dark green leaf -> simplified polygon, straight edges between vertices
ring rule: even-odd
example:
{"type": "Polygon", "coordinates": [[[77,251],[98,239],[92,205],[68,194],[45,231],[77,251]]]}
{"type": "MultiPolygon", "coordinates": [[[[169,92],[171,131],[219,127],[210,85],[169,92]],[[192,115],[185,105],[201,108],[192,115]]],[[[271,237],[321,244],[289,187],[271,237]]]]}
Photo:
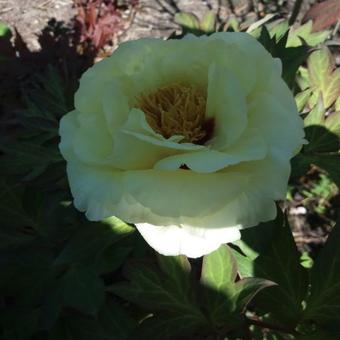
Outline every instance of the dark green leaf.
{"type": "Polygon", "coordinates": [[[102,281],[92,269],[74,266],[67,271],[61,278],[57,289],[63,305],[65,306],[72,307],[86,314],[94,315],[99,309],[103,303],[105,295],[104,292],[104,285],[102,281]]]}
{"type": "MultiPolygon", "coordinates": [[[[275,282],[279,286],[272,287],[261,292],[255,299],[255,303],[267,312],[271,312],[272,318],[286,325],[290,325],[294,326],[300,319],[302,311],[302,301],[306,298],[308,284],[307,271],[300,264],[300,256],[297,249],[289,226],[287,220],[284,224],[277,223],[275,230],[275,235],[271,241],[269,247],[255,259],[253,267],[255,276],[260,277],[275,282]]],[[[278,223],[281,218],[276,219],[278,223]]]]}
{"type": "Polygon", "coordinates": [[[69,263],[85,263],[89,265],[92,264],[97,263],[104,250],[117,241],[133,233],[135,229],[127,224],[116,218],[113,217],[100,223],[89,223],[80,228],[76,234],[72,237],[56,260],[55,264],[58,265],[69,263]]]}
{"type": "Polygon", "coordinates": [[[240,317],[246,306],[260,290],[274,284],[266,280],[250,278],[241,280],[235,283],[237,273],[236,262],[229,247],[222,245],[218,250],[204,257],[203,261],[201,281],[203,293],[205,296],[205,305],[209,312],[210,317],[216,326],[221,326],[227,322],[230,327],[238,325],[242,320],[240,317]]]}
{"type": "Polygon", "coordinates": [[[329,327],[327,329],[335,329],[340,331],[339,319],[340,309],[340,224],[339,220],[337,224],[333,229],[326,243],[326,244],[317,258],[311,271],[311,293],[307,301],[307,308],[305,312],[305,318],[314,320],[318,324],[329,327]]]}
{"type": "Polygon", "coordinates": [[[176,274],[176,276],[163,275],[151,266],[140,262],[135,262],[128,265],[125,270],[126,276],[130,282],[128,283],[118,283],[109,287],[109,291],[111,291],[123,298],[143,306],[151,307],[154,310],[165,310],[168,312],[179,313],[192,316],[198,319],[202,317],[201,313],[194,301],[192,288],[188,281],[188,277],[186,272],[182,273],[183,277],[179,277],[176,270],[171,272],[176,274]]]}
{"type": "Polygon", "coordinates": [[[289,87],[293,87],[295,80],[296,74],[299,67],[307,58],[308,54],[309,47],[304,45],[296,47],[286,47],[287,40],[288,36],[288,31],[281,37],[277,40],[277,36],[271,37],[266,26],[262,26],[261,34],[258,40],[268,51],[274,57],[281,58],[283,70],[282,73],[283,78],[289,87]]]}
{"type": "Polygon", "coordinates": [[[158,316],[154,317],[147,318],[136,330],[134,337],[140,340],[147,340],[151,339],[158,340],[174,340],[187,339],[194,335],[196,330],[201,326],[200,322],[201,321],[190,315],[179,314],[174,316],[170,315],[159,317],[158,316]]]}

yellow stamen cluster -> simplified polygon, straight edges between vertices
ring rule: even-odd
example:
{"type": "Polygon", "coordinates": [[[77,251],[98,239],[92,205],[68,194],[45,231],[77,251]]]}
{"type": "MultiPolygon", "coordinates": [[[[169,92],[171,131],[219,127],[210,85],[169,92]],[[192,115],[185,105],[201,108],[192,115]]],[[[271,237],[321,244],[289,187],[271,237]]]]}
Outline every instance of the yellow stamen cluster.
{"type": "Polygon", "coordinates": [[[203,144],[207,139],[209,132],[207,129],[205,118],[206,102],[206,97],[203,92],[196,88],[179,84],[171,84],[171,85],[160,87],[156,90],[140,97],[138,101],[138,106],[145,114],[147,122],[154,131],[162,135],[166,138],[176,135],[180,135],[184,137],[180,143],[188,142],[198,144],[203,144]]]}

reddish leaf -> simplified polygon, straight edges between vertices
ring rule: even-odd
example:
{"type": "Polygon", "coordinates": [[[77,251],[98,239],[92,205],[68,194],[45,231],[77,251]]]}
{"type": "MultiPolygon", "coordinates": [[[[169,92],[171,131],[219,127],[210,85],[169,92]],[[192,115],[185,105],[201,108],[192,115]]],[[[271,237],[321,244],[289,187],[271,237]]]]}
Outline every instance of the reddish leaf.
{"type": "Polygon", "coordinates": [[[326,0],[326,1],[319,3],[314,4],[310,9],[305,15],[302,22],[306,22],[309,20],[313,20],[313,27],[312,31],[314,32],[322,30],[332,25],[337,22],[340,18],[340,0],[326,0]]]}

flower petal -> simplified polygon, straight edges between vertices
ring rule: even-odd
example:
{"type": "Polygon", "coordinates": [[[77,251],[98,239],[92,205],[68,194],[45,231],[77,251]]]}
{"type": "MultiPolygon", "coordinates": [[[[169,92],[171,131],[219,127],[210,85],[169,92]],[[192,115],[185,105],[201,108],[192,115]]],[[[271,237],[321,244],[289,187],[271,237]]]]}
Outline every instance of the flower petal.
{"type": "Polygon", "coordinates": [[[240,233],[237,227],[222,228],[218,229],[200,228],[187,228],[174,225],[163,227],[165,226],[156,226],[146,223],[135,224],[137,228],[149,245],[161,254],[173,256],[180,255],[185,255],[192,258],[196,258],[207,254],[217,249],[221,244],[235,241],[240,239],[240,233]]]}
{"type": "Polygon", "coordinates": [[[209,69],[209,77],[207,103],[206,118],[210,118],[214,119],[214,132],[213,139],[211,142],[215,149],[216,148],[227,147],[234,143],[240,136],[246,127],[247,123],[247,108],[245,94],[242,90],[239,82],[230,70],[224,68],[216,64],[212,64],[209,69]]]}
{"type": "Polygon", "coordinates": [[[249,109],[249,126],[254,127],[259,129],[271,151],[277,157],[285,158],[286,160],[292,158],[297,148],[303,144],[304,133],[303,128],[303,122],[297,112],[296,108],[286,109],[288,108],[282,106],[278,100],[266,93],[259,93],[253,101],[249,109]]]}
{"type": "Polygon", "coordinates": [[[223,151],[214,150],[209,148],[199,151],[186,153],[167,157],[162,159],[155,164],[154,168],[158,170],[176,170],[185,164],[189,169],[199,173],[209,173],[218,171],[229,166],[237,164],[241,162],[263,159],[266,156],[268,148],[263,138],[258,134],[252,134],[249,132],[244,138],[230,148],[223,151]]]}

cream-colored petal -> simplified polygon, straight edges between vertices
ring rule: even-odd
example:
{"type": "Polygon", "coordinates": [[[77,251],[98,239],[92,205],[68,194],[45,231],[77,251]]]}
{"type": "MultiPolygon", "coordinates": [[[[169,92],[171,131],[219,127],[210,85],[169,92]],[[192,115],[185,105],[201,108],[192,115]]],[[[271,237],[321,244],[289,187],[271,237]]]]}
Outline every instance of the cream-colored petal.
{"type": "Polygon", "coordinates": [[[293,157],[295,150],[303,144],[304,133],[303,128],[303,122],[296,110],[284,108],[276,98],[266,93],[259,93],[253,101],[249,109],[249,126],[258,128],[266,141],[271,151],[276,157],[281,158],[289,159],[293,157]]]}
{"type": "Polygon", "coordinates": [[[229,166],[237,164],[241,162],[257,160],[265,158],[267,153],[268,147],[263,138],[258,134],[249,132],[245,134],[244,138],[234,145],[224,151],[220,151],[207,148],[207,149],[200,151],[185,153],[167,157],[162,159],[155,164],[154,168],[158,170],[176,170],[185,164],[189,169],[199,173],[209,173],[218,171],[229,166]]]}
{"type": "Polygon", "coordinates": [[[104,90],[102,96],[102,105],[108,131],[114,136],[116,132],[124,123],[128,118],[129,111],[130,109],[128,92],[129,82],[125,77],[117,77],[111,81],[104,90]]]}
{"type": "Polygon", "coordinates": [[[209,79],[206,117],[214,119],[214,126],[213,139],[212,143],[215,148],[225,148],[233,144],[240,136],[247,126],[247,107],[245,94],[242,90],[238,80],[230,70],[215,64],[212,64],[209,69],[209,79]]]}
{"type": "Polygon", "coordinates": [[[80,86],[75,95],[75,107],[82,112],[102,112],[102,94],[113,79],[116,77],[127,75],[129,76],[139,72],[143,69],[144,65],[157,50],[157,54],[158,58],[165,49],[160,46],[163,46],[165,42],[160,39],[145,38],[134,41],[125,42],[121,44],[111,57],[105,59],[97,63],[87,70],[82,76],[80,80],[80,86]]]}
{"type": "Polygon", "coordinates": [[[76,157],[73,148],[74,133],[79,127],[78,116],[79,112],[75,110],[64,115],[60,121],[59,126],[59,134],[61,138],[59,145],[59,148],[62,155],[67,161],[70,161],[76,157]]]}
{"type": "Polygon", "coordinates": [[[106,167],[101,167],[83,164],[77,161],[69,161],[67,164],[67,173],[69,180],[71,192],[74,199],[74,204],[77,209],[81,211],[85,211],[86,215],[89,220],[98,221],[114,215],[118,205],[121,201],[123,196],[123,172],[106,167]]]}
{"type": "Polygon", "coordinates": [[[161,254],[173,256],[180,255],[184,255],[191,258],[196,258],[207,254],[217,249],[222,243],[233,242],[241,238],[239,230],[235,227],[216,229],[187,228],[174,225],[166,226],[156,226],[146,223],[135,224],[137,228],[149,245],[161,254]]]}
{"type": "Polygon", "coordinates": [[[73,149],[75,154],[78,159],[85,163],[106,164],[110,164],[113,142],[112,137],[109,132],[103,116],[91,114],[80,114],[78,117],[79,128],[73,131],[74,136],[73,141],[73,149]]]}
{"type": "Polygon", "coordinates": [[[170,149],[179,150],[197,150],[204,149],[204,146],[200,145],[196,145],[191,143],[177,143],[183,138],[179,136],[173,136],[168,139],[165,138],[161,135],[152,130],[152,129],[147,122],[144,113],[139,109],[135,109],[135,108],[130,111],[128,119],[126,123],[122,128],[121,131],[125,133],[133,136],[141,140],[149,143],[155,145],[170,149]]]}

